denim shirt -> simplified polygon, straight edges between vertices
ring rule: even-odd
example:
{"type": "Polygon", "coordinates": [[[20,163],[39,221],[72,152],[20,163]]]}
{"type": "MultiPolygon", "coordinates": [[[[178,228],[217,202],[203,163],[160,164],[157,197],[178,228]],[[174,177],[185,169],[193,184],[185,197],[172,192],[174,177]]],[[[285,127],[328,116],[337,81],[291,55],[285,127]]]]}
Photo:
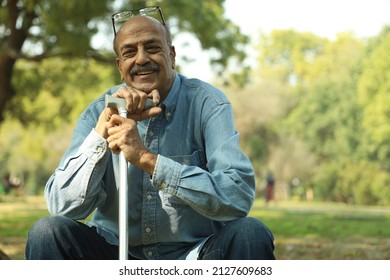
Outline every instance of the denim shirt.
{"type": "MultiPolygon", "coordinates": [[[[196,79],[189,79],[176,73],[174,83],[168,95],[160,106],[163,110],[159,115],[137,123],[139,133],[149,151],[158,155],[153,176],[128,163],[128,215],[129,253],[139,259],[182,259],[196,258],[202,243],[222,227],[224,223],[247,215],[253,202],[255,190],[255,181],[252,165],[239,146],[239,136],[234,127],[233,111],[230,102],[221,91],[206,83],[196,79]]],[[[118,245],[118,222],[119,200],[117,184],[119,184],[119,157],[110,151],[106,141],[94,130],[99,116],[105,106],[104,95],[114,93],[121,84],[110,89],[87,107],[78,120],[69,149],[63,156],[59,165],[48,181],[45,188],[45,198],[51,215],[64,215],[77,220],[82,220],[93,214],[87,224],[96,227],[98,232],[110,243],[118,245]]]]}

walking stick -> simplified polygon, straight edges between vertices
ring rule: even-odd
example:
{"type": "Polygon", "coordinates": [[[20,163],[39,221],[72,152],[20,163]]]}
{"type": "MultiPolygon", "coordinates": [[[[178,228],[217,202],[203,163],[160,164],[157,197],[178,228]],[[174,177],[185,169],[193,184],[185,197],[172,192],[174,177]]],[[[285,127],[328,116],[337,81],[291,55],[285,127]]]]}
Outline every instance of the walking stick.
{"type": "MultiPolygon", "coordinates": [[[[120,175],[119,194],[119,260],[128,260],[128,181],[127,183],[128,170],[127,161],[123,153],[124,152],[120,152],[119,159],[119,171],[120,175]]],[[[120,116],[127,119],[126,100],[122,98],[118,98],[107,94],[105,97],[105,101],[106,107],[113,108],[117,109],[120,116]]],[[[151,99],[147,99],[144,110],[150,109],[155,106],[151,99]]]]}
{"type": "MultiPolygon", "coordinates": [[[[119,157],[119,171],[120,175],[119,194],[119,260],[128,260],[128,189],[127,176],[128,170],[127,161],[122,151],[121,150],[119,157]]],[[[127,116],[126,104],[126,100],[122,98],[117,98],[107,94],[105,97],[105,101],[106,107],[114,108],[118,110],[119,115],[126,118],[127,116]]]]}

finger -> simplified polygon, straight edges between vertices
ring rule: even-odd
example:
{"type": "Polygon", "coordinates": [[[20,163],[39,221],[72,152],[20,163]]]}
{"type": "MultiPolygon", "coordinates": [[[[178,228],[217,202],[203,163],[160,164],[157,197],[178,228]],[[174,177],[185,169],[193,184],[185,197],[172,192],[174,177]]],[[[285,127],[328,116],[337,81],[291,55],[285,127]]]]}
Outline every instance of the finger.
{"type": "Polygon", "coordinates": [[[116,142],[110,142],[108,146],[111,151],[115,154],[119,154],[120,152],[121,151],[116,142]]]}
{"type": "Polygon", "coordinates": [[[149,96],[147,97],[152,98],[154,104],[158,105],[160,101],[160,95],[158,90],[156,89],[155,89],[147,95],[149,96]]]}
{"type": "MultiPolygon", "coordinates": [[[[115,143],[120,144],[123,142],[123,138],[125,134],[124,131],[120,130],[116,132],[112,132],[112,134],[108,136],[107,141],[108,142],[117,142],[115,143]]],[[[119,146],[121,145],[117,145],[119,146]]]]}
{"type": "Polygon", "coordinates": [[[110,118],[111,116],[107,114],[106,109],[105,111],[105,121],[108,122],[110,121],[110,118]]]}
{"type": "Polygon", "coordinates": [[[138,114],[129,114],[127,118],[135,121],[141,121],[150,118],[159,114],[163,111],[162,110],[160,107],[152,107],[152,108],[145,110],[138,114]]]}
{"type": "Polygon", "coordinates": [[[120,130],[120,126],[121,126],[125,118],[122,117],[116,114],[113,114],[108,122],[106,122],[105,128],[106,126],[107,133],[109,136],[114,134],[118,132],[120,130]]]}
{"type": "Polygon", "coordinates": [[[130,113],[131,113],[136,110],[135,109],[137,105],[137,95],[138,95],[137,91],[133,88],[125,86],[121,86],[113,95],[113,96],[126,99],[126,110],[130,113]]]}
{"type": "Polygon", "coordinates": [[[113,143],[115,144],[117,140],[117,137],[114,135],[109,136],[107,139],[106,139],[109,144],[109,145],[113,143]]]}
{"type": "Polygon", "coordinates": [[[148,95],[145,92],[137,90],[138,89],[132,89],[133,105],[133,110],[130,112],[128,113],[133,114],[141,114],[145,109],[146,103],[148,99],[148,95]]]}
{"type": "Polygon", "coordinates": [[[119,87],[117,91],[113,94],[111,95],[119,98],[126,98],[126,97],[128,94],[128,88],[126,86],[123,86],[119,87]]]}
{"type": "Polygon", "coordinates": [[[127,109],[130,114],[139,113],[141,113],[145,106],[145,103],[148,97],[148,95],[144,92],[131,87],[128,87],[128,100],[126,96],[127,105],[127,109]]]}
{"type": "Polygon", "coordinates": [[[142,101],[142,98],[139,92],[136,90],[132,88],[129,88],[129,90],[131,94],[132,103],[131,110],[128,110],[129,113],[136,113],[139,109],[142,104],[141,99],[142,101]]]}
{"type": "Polygon", "coordinates": [[[107,122],[111,121],[110,120],[113,115],[117,115],[118,114],[118,110],[114,108],[106,108],[105,110],[104,108],[105,121],[107,122]]]}

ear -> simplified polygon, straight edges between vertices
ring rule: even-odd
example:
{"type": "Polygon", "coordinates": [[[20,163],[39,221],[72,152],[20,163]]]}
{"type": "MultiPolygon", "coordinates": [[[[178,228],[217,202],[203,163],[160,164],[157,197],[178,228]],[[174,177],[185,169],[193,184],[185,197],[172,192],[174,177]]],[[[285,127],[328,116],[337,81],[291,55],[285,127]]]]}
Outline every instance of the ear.
{"type": "Polygon", "coordinates": [[[121,80],[122,81],[124,81],[124,76],[122,75],[121,66],[121,61],[117,56],[116,61],[117,67],[120,74],[121,80]]]}
{"type": "Polygon", "coordinates": [[[176,55],[175,48],[176,47],[172,46],[170,48],[170,56],[172,67],[172,69],[175,69],[175,59],[176,55]]]}

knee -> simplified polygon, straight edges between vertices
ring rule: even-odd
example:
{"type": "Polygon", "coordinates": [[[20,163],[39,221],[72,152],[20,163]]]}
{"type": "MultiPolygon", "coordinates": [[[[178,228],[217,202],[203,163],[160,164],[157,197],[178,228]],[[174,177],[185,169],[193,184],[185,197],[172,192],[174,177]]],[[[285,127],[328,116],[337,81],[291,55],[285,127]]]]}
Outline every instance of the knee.
{"type": "Polygon", "coordinates": [[[243,218],[240,218],[236,220],[231,222],[233,227],[236,229],[235,231],[237,235],[248,240],[264,240],[265,242],[274,241],[274,238],[272,233],[270,230],[264,223],[257,219],[252,217],[247,217],[243,218]]]}
{"type": "Polygon", "coordinates": [[[230,244],[238,254],[233,256],[234,258],[245,259],[275,259],[273,252],[275,247],[274,244],[274,239],[272,233],[264,223],[257,219],[252,217],[247,217],[243,218],[240,218],[231,222],[226,225],[229,232],[230,238],[230,244]]]}
{"type": "Polygon", "coordinates": [[[63,216],[49,216],[39,220],[33,224],[28,234],[28,238],[30,241],[35,240],[40,240],[42,241],[49,240],[55,235],[61,232],[61,228],[65,228],[68,223],[69,218],[67,218],[63,216]]]}

